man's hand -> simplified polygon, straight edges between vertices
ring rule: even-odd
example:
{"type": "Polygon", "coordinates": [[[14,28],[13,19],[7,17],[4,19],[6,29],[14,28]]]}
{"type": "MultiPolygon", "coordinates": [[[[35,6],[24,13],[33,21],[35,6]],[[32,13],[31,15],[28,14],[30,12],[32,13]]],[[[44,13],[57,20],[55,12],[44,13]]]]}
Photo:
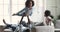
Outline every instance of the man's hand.
{"type": "Polygon", "coordinates": [[[6,24],[5,19],[3,19],[4,24],[6,24]]]}
{"type": "Polygon", "coordinates": [[[16,15],[17,14],[13,14],[12,16],[16,15]]]}
{"type": "Polygon", "coordinates": [[[5,19],[3,19],[3,22],[5,22],[5,19]]]}

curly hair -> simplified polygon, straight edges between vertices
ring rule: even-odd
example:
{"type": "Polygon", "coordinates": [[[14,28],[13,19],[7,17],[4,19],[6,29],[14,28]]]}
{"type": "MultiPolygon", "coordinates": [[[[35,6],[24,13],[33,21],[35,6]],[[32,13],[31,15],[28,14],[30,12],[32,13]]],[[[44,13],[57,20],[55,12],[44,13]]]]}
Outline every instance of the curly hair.
{"type": "Polygon", "coordinates": [[[32,8],[34,5],[34,1],[32,0],[27,0],[25,4],[26,7],[28,7],[30,3],[31,1],[32,3],[32,8]]]}
{"type": "Polygon", "coordinates": [[[45,16],[50,16],[51,14],[52,13],[48,10],[45,11],[45,16]]]}

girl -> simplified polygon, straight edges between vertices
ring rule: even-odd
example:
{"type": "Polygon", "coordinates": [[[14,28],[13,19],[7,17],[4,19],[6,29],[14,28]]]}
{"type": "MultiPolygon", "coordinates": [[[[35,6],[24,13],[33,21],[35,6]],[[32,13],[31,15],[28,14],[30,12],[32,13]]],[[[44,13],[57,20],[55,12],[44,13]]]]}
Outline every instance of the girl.
{"type": "Polygon", "coordinates": [[[53,21],[52,23],[53,20],[51,16],[51,12],[48,10],[46,10],[45,13],[45,18],[44,25],[53,26],[54,26],[53,21]]]}
{"type": "Polygon", "coordinates": [[[27,16],[28,20],[28,23],[30,23],[29,14],[31,17],[32,12],[32,8],[34,5],[34,1],[30,0],[27,0],[25,4],[26,7],[22,10],[18,12],[15,14],[12,15],[14,16],[15,15],[22,16],[20,23],[21,23],[22,20],[24,16],[27,16]]]}

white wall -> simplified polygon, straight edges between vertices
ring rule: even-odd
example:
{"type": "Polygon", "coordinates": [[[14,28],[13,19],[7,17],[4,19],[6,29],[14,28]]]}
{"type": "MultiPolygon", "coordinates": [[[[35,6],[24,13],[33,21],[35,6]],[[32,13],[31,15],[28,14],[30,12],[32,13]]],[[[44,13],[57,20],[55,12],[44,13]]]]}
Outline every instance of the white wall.
{"type": "Polygon", "coordinates": [[[55,20],[60,13],[60,5],[59,7],[60,3],[59,5],[60,1],[59,3],[60,0],[46,0],[46,9],[51,11],[51,13],[55,18],[55,20]]]}
{"type": "MultiPolygon", "coordinates": [[[[27,0],[0,0],[0,24],[3,24],[3,19],[5,19],[7,23],[17,24],[20,20],[22,18],[18,16],[12,16],[12,14],[16,13],[21,10],[25,7],[25,1],[27,0]]],[[[31,21],[36,22],[42,22],[44,18],[44,5],[45,7],[44,1],[46,0],[34,0],[35,3],[34,8],[33,12],[34,10],[33,14],[34,13],[32,16],[31,21]]],[[[23,19],[28,20],[26,18],[23,19]]]]}
{"type": "Polygon", "coordinates": [[[56,0],[57,2],[57,16],[60,15],[60,0],[56,0]]]}

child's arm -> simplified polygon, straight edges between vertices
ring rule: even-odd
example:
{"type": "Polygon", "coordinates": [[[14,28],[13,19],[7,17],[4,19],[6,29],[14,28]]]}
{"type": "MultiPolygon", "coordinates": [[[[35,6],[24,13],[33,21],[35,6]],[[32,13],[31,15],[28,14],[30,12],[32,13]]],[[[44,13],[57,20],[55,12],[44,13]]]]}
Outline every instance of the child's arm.
{"type": "Polygon", "coordinates": [[[15,14],[12,15],[14,16],[15,15],[19,15],[24,13],[25,12],[25,8],[15,14]]]}

